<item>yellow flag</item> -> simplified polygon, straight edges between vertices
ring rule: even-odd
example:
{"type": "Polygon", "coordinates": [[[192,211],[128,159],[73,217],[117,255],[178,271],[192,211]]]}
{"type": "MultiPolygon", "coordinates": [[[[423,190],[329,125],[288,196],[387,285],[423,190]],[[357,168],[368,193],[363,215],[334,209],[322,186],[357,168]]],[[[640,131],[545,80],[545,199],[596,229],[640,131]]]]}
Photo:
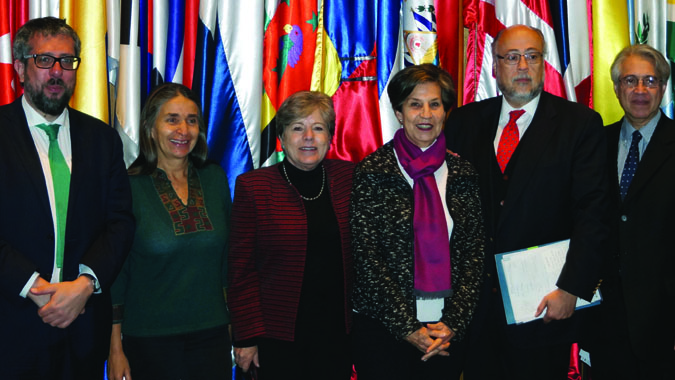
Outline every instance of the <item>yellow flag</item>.
{"type": "Polygon", "coordinates": [[[70,103],[73,108],[100,119],[105,122],[109,123],[108,98],[107,61],[106,40],[106,0],[60,0],[60,17],[65,18],[67,23],[78,33],[82,43],[82,49],[81,54],[82,62],[79,68],[76,89],[70,103]]]}
{"type": "Polygon", "coordinates": [[[606,126],[615,122],[625,115],[614,93],[610,73],[611,64],[619,51],[630,44],[627,6],[625,1],[607,0],[592,0],[593,36],[593,108],[600,113],[606,126]]]}

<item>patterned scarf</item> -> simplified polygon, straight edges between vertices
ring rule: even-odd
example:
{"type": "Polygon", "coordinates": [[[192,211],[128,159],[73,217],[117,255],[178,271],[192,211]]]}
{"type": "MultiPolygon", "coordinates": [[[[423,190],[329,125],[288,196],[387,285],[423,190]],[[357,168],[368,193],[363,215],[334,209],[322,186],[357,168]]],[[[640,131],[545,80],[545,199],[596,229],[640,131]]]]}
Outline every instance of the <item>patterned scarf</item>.
{"type": "Polygon", "coordinates": [[[450,252],[448,231],[443,206],[434,175],[435,171],[446,162],[445,136],[441,133],[434,144],[424,151],[410,141],[405,135],[404,129],[399,129],[394,136],[394,147],[401,165],[409,176],[413,179],[414,207],[414,256],[415,274],[414,294],[419,298],[438,298],[449,297],[452,293],[450,252]]]}

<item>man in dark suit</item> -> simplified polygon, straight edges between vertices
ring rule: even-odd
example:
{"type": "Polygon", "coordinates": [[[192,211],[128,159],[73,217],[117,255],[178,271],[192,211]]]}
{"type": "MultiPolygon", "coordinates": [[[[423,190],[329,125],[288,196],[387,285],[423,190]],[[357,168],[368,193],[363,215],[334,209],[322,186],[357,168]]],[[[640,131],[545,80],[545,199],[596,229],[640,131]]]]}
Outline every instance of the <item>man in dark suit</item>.
{"type": "Polygon", "coordinates": [[[598,320],[590,326],[597,339],[589,346],[593,379],[675,379],[675,122],[663,114],[659,109],[670,74],[670,66],[660,52],[647,45],[633,45],[622,50],[616,57],[611,69],[614,90],[625,113],[624,119],[607,127],[608,145],[608,172],[613,184],[610,192],[613,202],[611,252],[602,289],[605,303],[593,311],[598,320]]]}
{"type": "Polygon", "coordinates": [[[602,251],[608,235],[608,182],[606,174],[606,144],[601,117],[586,107],[543,92],[545,64],[545,42],[542,32],[521,24],[502,30],[495,39],[492,48],[494,60],[493,73],[503,96],[493,98],[461,107],[451,113],[446,128],[447,147],[471,162],[478,170],[481,180],[481,198],[488,238],[485,256],[570,239],[570,245],[563,269],[556,283],[557,288],[545,296],[538,305],[537,312],[543,319],[519,325],[507,325],[494,259],[486,260],[484,281],[480,301],[465,342],[466,364],[464,370],[464,380],[515,379],[567,379],[571,345],[576,339],[575,332],[579,312],[575,312],[576,298],[591,299],[598,285],[602,251]]]}
{"type": "Polygon", "coordinates": [[[13,103],[0,108],[0,127],[3,137],[0,141],[0,208],[3,216],[0,220],[0,378],[5,379],[94,379],[102,377],[109,344],[111,325],[111,306],[108,289],[121,267],[133,239],[134,225],[129,184],[122,157],[121,141],[115,131],[98,120],[67,107],[75,86],[81,43],[75,31],[63,21],[52,17],[30,20],[18,31],[13,43],[14,67],[24,87],[24,95],[13,103]]]}

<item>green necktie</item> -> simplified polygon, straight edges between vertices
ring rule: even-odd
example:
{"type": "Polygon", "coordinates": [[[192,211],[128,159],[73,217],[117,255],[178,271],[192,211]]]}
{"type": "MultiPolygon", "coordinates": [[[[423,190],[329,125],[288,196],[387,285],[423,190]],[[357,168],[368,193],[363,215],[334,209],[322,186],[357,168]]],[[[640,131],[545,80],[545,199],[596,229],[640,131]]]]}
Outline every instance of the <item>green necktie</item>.
{"type": "Polygon", "coordinates": [[[62,274],[65,240],[66,222],[68,206],[70,179],[70,171],[63,155],[59,147],[57,139],[60,124],[40,124],[35,126],[44,130],[47,134],[50,142],[49,147],[48,154],[54,190],[57,230],[56,264],[59,269],[59,283],[62,279],[62,274]]]}

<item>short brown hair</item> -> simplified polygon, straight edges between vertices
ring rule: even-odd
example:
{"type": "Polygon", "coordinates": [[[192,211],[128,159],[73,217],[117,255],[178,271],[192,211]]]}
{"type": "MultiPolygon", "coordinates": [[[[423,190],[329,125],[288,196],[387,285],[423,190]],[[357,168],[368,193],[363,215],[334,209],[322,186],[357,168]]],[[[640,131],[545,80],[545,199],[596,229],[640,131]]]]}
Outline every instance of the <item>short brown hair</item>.
{"type": "Polygon", "coordinates": [[[323,93],[315,91],[299,91],[288,97],[282,104],[275,117],[276,121],[276,130],[278,138],[282,139],[284,133],[287,127],[297,121],[310,115],[317,109],[327,126],[331,139],[334,134],[335,128],[335,120],[336,116],[332,100],[329,96],[323,93]]]}
{"type": "Polygon", "coordinates": [[[457,103],[457,96],[451,76],[444,70],[432,64],[420,64],[422,65],[410,66],[398,72],[392,79],[388,86],[387,91],[392,106],[395,111],[402,112],[402,105],[408,97],[414,90],[417,85],[424,83],[437,83],[441,90],[441,99],[446,112],[450,111],[457,103]]]}

